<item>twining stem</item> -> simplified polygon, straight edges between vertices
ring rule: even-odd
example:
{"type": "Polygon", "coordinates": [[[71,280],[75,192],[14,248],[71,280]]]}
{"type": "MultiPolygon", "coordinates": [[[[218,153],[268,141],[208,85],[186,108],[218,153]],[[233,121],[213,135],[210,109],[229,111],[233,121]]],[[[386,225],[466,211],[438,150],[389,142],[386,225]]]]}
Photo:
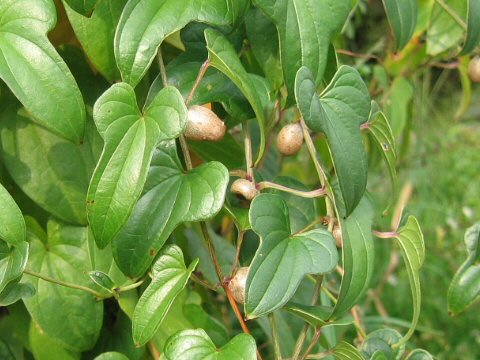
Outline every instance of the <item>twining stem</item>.
{"type": "Polygon", "coordinates": [[[184,158],[187,171],[189,171],[193,169],[193,167],[191,158],[187,142],[183,134],[181,135],[180,135],[179,139],[182,151],[184,158]]]}
{"type": "Polygon", "coordinates": [[[233,274],[235,273],[239,265],[240,259],[241,248],[243,243],[245,231],[241,230],[240,229],[238,234],[237,241],[237,249],[235,258],[233,266],[232,273],[233,274]]]}
{"type": "MultiPolygon", "coordinates": [[[[219,262],[214,246],[213,241],[208,231],[207,226],[205,222],[200,222],[200,224],[203,236],[207,244],[214,266],[217,276],[225,291],[230,304],[241,326],[243,331],[248,334],[252,334],[248,327],[243,317],[233,296],[228,288],[227,282],[224,281],[224,275],[219,262]]],[[[262,360],[261,354],[257,351],[257,356],[259,360],[262,360]]]]}
{"type": "Polygon", "coordinates": [[[375,230],[372,231],[372,232],[374,236],[375,236],[382,239],[390,239],[398,237],[399,235],[398,233],[394,231],[392,232],[383,232],[375,230]]]}
{"type": "MultiPolygon", "coordinates": [[[[306,337],[309,325],[306,323],[303,328],[297,340],[292,358],[293,360],[297,360],[299,357],[306,339],[306,337]]],[[[323,279],[323,275],[319,275],[316,279],[315,287],[313,295],[311,304],[316,305],[318,301],[320,293],[320,289],[322,288],[323,279]]]]}
{"type": "Polygon", "coordinates": [[[135,283],[122,287],[116,288],[115,291],[116,293],[120,293],[128,291],[136,288],[140,286],[144,283],[145,279],[143,279],[135,283]]]}
{"type": "Polygon", "coordinates": [[[251,181],[255,184],[254,172],[253,171],[254,167],[252,150],[251,135],[250,129],[248,121],[244,121],[242,126],[244,133],[244,143],[245,153],[246,165],[247,179],[251,181]]]}
{"type": "Polygon", "coordinates": [[[314,348],[317,344],[320,338],[321,332],[321,328],[318,328],[310,344],[304,354],[301,358],[301,360],[305,360],[309,354],[314,348]]]}
{"type": "Polygon", "coordinates": [[[354,324],[356,328],[358,335],[360,341],[364,341],[362,340],[366,338],[366,333],[363,327],[358,305],[356,305],[351,309],[351,313],[354,319],[354,324]]]}
{"type": "Polygon", "coordinates": [[[455,21],[457,24],[461,26],[463,31],[467,31],[467,25],[459,16],[455,11],[442,0],[435,0],[435,2],[439,4],[455,21]]]}
{"type": "Polygon", "coordinates": [[[202,65],[198,74],[195,82],[185,102],[186,106],[188,107],[193,99],[194,96],[198,88],[210,65],[210,59],[207,59],[202,65]]]}
{"type": "Polygon", "coordinates": [[[290,188],[282,185],[267,181],[263,181],[258,183],[256,187],[259,190],[270,188],[279,190],[285,192],[291,193],[300,197],[309,198],[314,198],[319,197],[326,196],[327,191],[324,187],[311,191],[303,191],[290,188]]]}
{"type": "Polygon", "coordinates": [[[157,55],[158,56],[158,60],[160,71],[160,73],[164,87],[168,86],[168,79],[165,65],[163,59],[161,48],[162,47],[159,47],[157,55]]]}
{"type": "Polygon", "coordinates": [[[212,285],[205,280],[201,278],[194,273],[192,273],[190,277],[191,280],[196,283],[208,289],[213,291],[218,292],[218,287],[212,285]]]}
{"type": "Polygon", "coordinates": [[[52,278],[42,274],[26,269],[25,268],[24,273],[55,284],[70,288],[75,289],[81,290],[89,293],[93,295],[97,298],[100,299],[104,298],[104,294],[103,294],[92,289],[88,287],[67,282],[57,279],[52,278]]]}
{"type": "Polygon", "coordinates": [[[274,315],[273,313],[269,315],[269,319],[271,324],[272,334],[274,349],[274,359],[277,360],[282,360],[281,350],[280,349],[278,332],[274,315]]]}

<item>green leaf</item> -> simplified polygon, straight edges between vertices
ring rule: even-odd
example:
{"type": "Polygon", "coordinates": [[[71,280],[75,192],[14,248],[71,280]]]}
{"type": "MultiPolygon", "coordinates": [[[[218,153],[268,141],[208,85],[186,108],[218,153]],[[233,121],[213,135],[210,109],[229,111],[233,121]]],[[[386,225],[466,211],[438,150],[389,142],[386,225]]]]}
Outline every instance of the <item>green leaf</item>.
{"type": "Polygon", "coordinates": [[[394,348],[393,345],[400,344],[402,336],[395,330],[387,328],[373,331],[367,336],[362,345],[361,350],[367,359],[382,359],[393,360],[400,359],[405,351],[405,345],[403,344],[394,348]]]}
{"type": "Polygon", "coordinates": [[[479,45],[480,41],[480,23],[478,20],[480,17],[480,2],[477,0],[468,0],[467,19],[467,31],[465,41],[460,55],[465,55],[471,52],[479,45]]]}
{"type": "Polygon", "coordinates": [[[434,357],[427,351],[423,349],[416,349],[411,352],[408,355],[405,359],[406,360],[434,360],[434,357]]]}
{"type": "Polygon", "coordinates": [[[239,15],[239,6],[245,6],[245,0],[232,7],[232,0],[188,0],[180,2],[176,0],[130,0],[124,9],[117,28],[115,39],[115,55],[123,80],[132,86],[136,86],[145,74],[156,55],[160,45],[166,37],[181,29],[191,22],[195,21],[220,26],[226,26],[234,22],[234,17],[239,15]]]}
{"type": "Polygon", "coordinates": [[[206,163],[186,173],[181,166],[176,153],[175,143],[171,142],[156,149],[145,187],[144,193],[136,205],[127,223],[112,243],[112,248],[116,262],[123,272],[131,276],[139,276],[147,270],[159,250],[176,227],[183,222],[193,222],[207,220],[219,212],[223,204],[229,179],[228,171],[222,163],[214,162],[206,163]]]}
{"type": "Polygon", "coordinates": [[[111,82],[120,79],[120,74],[115,59],[113,42],[114,43],[115,30],[119,21],[123,9],[128,0],[98,0],[93,13],[89,18],[84,16],[67,5],[65,7],[69,20],[77,38],[81,44],[83,49],[90,60],[97,70],[107,79],[111,82]]]}
{"type": "Polygon", "coordinates": [[[28,283],[10,283],[5,287],[3,291],[0,292],[0,306],[8,306],[14,303],[23,298],[26,298],[34,296],[36,291],[32,285],[28,283]]]}
{"type": "Polygon", "coordinates": [[[364,358],[362,354],[352,345],[344,341],[342,341],[334,348],[332,350],[333,355],[336,360],[364,360],[364,358]]]}
{"type": "Polygon", "coordinates": [[[93,175],[88,192],[87,206],[89,223],[99,248],[104,248],[117,234],[126,222],[134,206],[142,191],[155,147],[161,141],[178,137],[184,129],[186,124],[187,110],[179,91],[172,87],[168,87],[159,92],[153,101],[142,112],[138,107],[134,91],[128,84],[120,83],[114,85],[97,100],[94,109],[94,118],[98,129],[105,141],[104,150],[93,175]]]}
{"type": "Polygon", "coordinates": [[[12,282],[17,280],[22,274],[27,262],[29,250],[29,244],[24,241],[16,244],[12,246],[0,239],[0,293],[4,290],[7,285],[12,282]]]}
{"type": "Polygon", "coordinates": [[[83,16],[89,16],[93,10],[98,0],[63,0],[66,4],[76,12],[82,15],[83,16]]]}
{"type": "Polygon", "coordinates": [[[400,1],[390,0],[383,0],[383,2],[389,22],[394,32],[397,46],[397,50],[402,50],[411,38],[415,30],[418,16],[418,0],[404,0],[400,1]]]}
{"type": "Polygon", "coordinates": [[[447,2],[444,1],[440,2],[435,1],[430,16],[430,22],[427,34],[427,53],[432,56],[437,55],[458,45],[464,38],[466,29],[464,21],[467,16],[468,1],[462,0],[451,0],[447,2]]]}
{"type": "Polygon", "coordinates": [[[19,112],[16,106],[7,106],[1,116],[0,126],[2,158],[7,169],[17,185],[36,203],[44,209],[62,220],[71,223],[82,225],[87,224],[85,203],[88,186],[97,158],[95,150],[96,146],[101,140],[92,122],[87,122],[84,144],[73,144],[32,122],[22,108],[19,112]]]}
{"type": "Polygon", "coordinates": [[[309,305],[304,305],[296,303],[286,303],[288,304],[283,308],[288,311],[307,322],[314,327],[322,327],[323,330],[330,326],[347,326],[353,324],[353,319],[351,316],[347,316],[338,320],[328,320],[332,312],[333,308],[328,306],[318,305],[313,306],[309,305]]]}
{"type": "Polygon", "coordinates": [[[293,296],[303,277],[308,274],[322,274],[332,271],[336,266],[338,259],[338,255],[334,240],[330,232],[322,229],[316,229],[296,235],[292,235],[289,218],[289,211],[286,203],[279,195],[271,194],[261,194],[253,200],[250,210],[250,221],[252,228],[261,238],[261,244],[251,264],[247,279],[246,290],[246,302],[245,307],[247,318],[252,319],[266,314],[281,307],[293,296]]]}
{"type": "Polygon", "coordinates": [[[95,271],[89,271],[88,274],[90,276],[91,280],[104,289],[110,292],[115,288],[115,284],[108,274],[98,270],[93,270],[95,271]]]}
{"type": "Polygon", "coordinates": [[[283,84],[283,74],[280,60],[279,45],[276,27],[272,22],[260,9],[253,8],[246,14],[245,23],[248,40],[250,41],[253,54],[263,71],[265,75],[272,85],[274,89],[279,89],[283,84]]]}
{"type": "Polygon", "coordinates": [[[265,149],[266,124],[267,120],[265,113],[266,102],[269,95],[259,91],[263,89],[256,85],[254,78],[246,72],[234,48],[225,37],[218,32],[212,29],[205,29],[205,36],[207,43],[207,47],[211,64],[223,73],[234,82],[237,87],[241,90],[251,105],[255,113],[260,129],[260,145],[257,156],[256,163],[257,165],[263,156],[265,149]]]}
{"type": "Polygon", "coordinates": [[[25,222],[20,209],[6,189],[0,183],[0,239],[5,241],[11,245],[17,245],[26,241],[26,229],[25,222]]]}
{"type": "Polygon", "coordinates": [[[129,360],[129,358],[123,354],[118,352],[114,352],[113,351],[109,352],[103,353],[102,354],[97,356],[94,360],[129,360]]]}
{"type": "Polygon", "coordinates": [[[382,111],[378,111],[374,112],[372,111],[369,122],[368,130],[369,130],[373,137],[374,141],[383,157],[387,165],[392,183],[392,204],[394,200],[397,190],[397,174],[396,170],[397,154],[394,137],[389,123],[385,115],[382,111]]]}
{"type": "MultiPolygon", "coordinates": [[[[37,294],[31,298],[23,300],[32,318],[45,333],[50,337],[61,343],[64,348],[76,352],[88,350],[95,344],[99,335],[103,320],[103,303],[97,301],[93,295],[81,290],[66,287],[42,280],[34,276],[24,275],[26,279],[34,285],[37,290],[37,294]]],[[[48,224],[48,242],[44,243],[31,232],[28,233],[30,239],[31,249],[28,265],[29,270],[62,281],[88,287],[92,283],[86,273],[91,268],[86,244],[87,234],[86,228],[67,226],[51,221],[48,224]]]]}
{"type": "Polygon", "coordinates": [[[413,298],[413,318],[411,326],[407,333],[399,342],[399,344],[405,344],[414,332],[419,319],[421,304],[421,293],[419,271],[424,261],[425,255],[425,246],[422,232],[417,220],[414,216],[409,216],[406,223],[398,232],[397,239],[401,248],[403,257],[406,265],[413,298]]]}
{"type": "Polygon", "coordinates": [[[76,143],[80,142],[83,136],[86,117],[85,108],[80,91],[69,69],[48,39],[46,34],[55,27],[56,19],[56,9],[53,1],[47,0],[2,0],[0,4],[0,13],[2,17],[0,21],[0,77],[9,87],[15,95],[32,114],[34,119],[41,125],[61,136],[76,143]]]}
{"type": "Polygon", "coordinates": [[[480,298],[480,222],[478,222],[466,231],[464,240],[467,251],[467,258],[458,270],[453,278],[448,291],[448,306],[449,312],[453,315],[457,315],[466,309],[480,298]]]}
{"type": "Polygon", "coordinates": [[[342,261],[344,272],[340,288],[340,292],[332,316],[333,318],[337,318],[350,310],[364,294],[368,287],[373,274],[374,266],[374,245],[372,235],[372,225],[374,217],[374,210],[369,198],[363,197],[355,211],[345,220],[341,221],[343,244],[342,261]]]}
{"type": "Polygon", "coordinates": [[[135,308],[133,316],[133,338],[137,346],[147,343],[153,336],[158,329],[172,304],[175,299],[185,286],[191,274],[198,263],[198,259],[193,261],[187,269],[185,265],[182,251],[177,245],[169,245],[162,250],[158,258],[152,268],[153,279],[140,298],[135,308]]]}
{"type": "Polygon", "coordinates": [[[222,345],[228,342],[228,338],[229,339],[227,330],[223,324],[215,318],[208,314],[199,304],[191,303],[186,303],[183,307],[183,313],[190,323],[192,327],[196,328],[200,328],[206,331],[210,338],[217,344],[222,345]]]}
{"type": "Polygon", "coordinates": [[[293,99],[297,71],[303,66],[309,67],[313,74],[314,89],[320,85],[323,79],[326,67],[330,43],[342,28],[352,7],[352,0],[283,0],[279,1],[271,0],[254,0],[253,2],[276,24],[280,42],[281,61],[283,68],[284,81],[287,86],[289,96],[293,99]]]}
{"type": "Polygon", "coordinates": [[[79,352],[70,351],[59,341],[47,335],[39,326],[39,325],[32,321],[30,325],[29,336],[29,342],[33,355],[36,360],[49,360],[53,359],[64,360],[80,360],[81,356],[79,352]]]}
{"type": "Polygon", "coordinates": [[[364,194],[367,180],[367,158],[360,129],[360,125],[368,120],[370,109],[370,96],[365,84],[356,70],[348,66],[341,66],[328,86],[319,98],[316,92],[316,86],[309,68],[303,67],[297,73],[295,89],[296,100],[300,111],[309,128],[315,131],[325,132],[339,182],[342,196],[346,207],[347,215],[353,211],[364,194]]]}
{"type": "Polygon", "coordinates": [[[236,336],[224,346],[218,349],[202,328],[195,330],[185,330],[177,333],[168,339],[165,345],[163,357],[167,360],[213,359],[222,360],[256,360],[256,347],[254,338],[247,334],[241,334],[236,336]]]}

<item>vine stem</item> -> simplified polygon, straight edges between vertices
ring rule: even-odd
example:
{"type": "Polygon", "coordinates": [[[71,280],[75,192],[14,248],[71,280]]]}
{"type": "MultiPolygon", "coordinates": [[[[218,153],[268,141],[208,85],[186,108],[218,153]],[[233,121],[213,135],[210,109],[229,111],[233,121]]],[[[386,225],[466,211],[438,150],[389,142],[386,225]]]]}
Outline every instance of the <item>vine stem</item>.
{"type": "Polygon", "coordinates": [[[116,293],[120,293],[128,291],[136,288],[140,286],[144,283],[145,279],[143,279],[135,283],[122,287],[120,287],[116,289],[115,290],[116,293]]]}
{"type": "Polygon", "coordinates": [[[196,92],[210,65],[210,59],[207,59],[202,65],[198,74],[195,82],[192,88],[185,101],[186,106],[188,107],[193,99],[193,98],[196,93],[196,92]]]}
{"type": "Polygon", "coordinates": [[[253,170],[254,168],[252,149],[251,134],[250,127],[248,123],[248,121],[244,121],[242,126],[244,131],[244,143],[245,153],[246,165],[247,179],[251,181],[255,184],[255,179],[253,170]]]}
{"type": "MultiPolygon", "coordinates": [[[[214,266],[217,276],[225,291],[230,304],[241,326],[243,331],[248,334],[252,334],[248,327],[244,319],[232,294],[228,288],[228,284],[224,280],[223,270],[221,268],[214,246],[212,239],[208,231],[207,226],[205,222],[200,222],[200,224],[203,236],[207,244],[214,266]]],[[[257,349],[257,356],[259,360],[263,360],[262,359],[261,355],[257,349]]]]}
{"type": "Polygon", "coordinates": [[[320,338],[321,334],[321,328],[318,328],[316,331],[315,335],[307,349],[304,354],[301,358],[301,360],[305,360],[309,354],[314,348],[318,342],[320,338]]]}
{"type": "Polygon", "coordinates": [[[282,357],[279,342],[278,332],[275,319],[273,313],[269,315],[269,319],[271,324],[272,334],[274,349],[274,356],[275,360],[282,360],[282,357]]]}
{"type": "Polygon", "coordinates": [[[87,292],[93,295],[98,299],[100,299],[104,298],[104,294],[103,294],[92,289],[88,287],[72,283],[67,282],[44,275],[27,269],[26,270],[25,268],[24,273],[55,284],[62,286],[87,292]]]}
{"type": "Polygon", "coordinates": [[[389,232],[383,232],[375,230],[373,230],[372,233],[377,237],[383,239],[390,239],[398,237],[399,234],[395,231],[389,232]]]}
{"type": "Polygon", "coordinates": [[[291,193],[300,197],[309,198],[314,198],[319,197],[326,196],[327,191],[324,187],[311,191],[303,191],[290,188],[282,185],[267,181],[263,181],[258,183],[256,187],[259,190],[270,188],[279,190],[285,192],[291,193]]]}

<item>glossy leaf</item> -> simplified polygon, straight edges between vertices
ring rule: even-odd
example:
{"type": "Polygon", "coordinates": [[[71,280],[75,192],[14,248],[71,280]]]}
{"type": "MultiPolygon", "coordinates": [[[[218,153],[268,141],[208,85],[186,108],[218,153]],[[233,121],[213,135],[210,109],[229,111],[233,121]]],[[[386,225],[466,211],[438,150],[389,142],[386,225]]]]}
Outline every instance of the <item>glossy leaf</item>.
{"type": "Polygon", "coordinates": [[[185,330],[178,333],[169,338],[164,348],[164,355],[165,360],[179,360],[202,359],[233,360],[256,360],[256,348],[255,341],[249,334],[241,334],[236,336],[222,348],[218,349],[202,328],[196,330],[185,330]]]}
{"type": "Polygon", "coordinates": [[[110,292],[115,288],[115,284],[108,274],[105,273],[101,271],[96,270],[94,271],[89,271],[88,274],[90,276],[91,280],[104,289],[110,292]]]}
{"type": "Polygon", "coordinates": [[[0,5],[0,12],[3,16],[0,20],[0,77],[9,87],[16,96],[34,117],[35,121],[59,135],[76,143],[80,142],[83,137],[86,117],[85,108],[82,97],[74,78],[65,63],[45,35],[56,26],[56,10],[53,1],[47,0],[1,0],[0,5]]]}
{"type": "Polygon", "coordinates": [[[467,0],[468,4],[467,15],[467,31],[463,48],[460,54],[463,55],[467,54],[473,51],[480,43],[480,23],[478,20],[480,17],[480,1],[476,0],[467,0]]]}
{"type": "Polygon", "coordinates": [[[97,157],[95,149],[97,143],[101,141],[92,123],[88,122],[83,144],[73,144],[32,122],[23,109],[18,111],[17,106],[10,106],[4,110],[0,123],[2,158],[7,169],[16,183],[35,203],[61,220],[71,223],[82,225],[86,224],[86,197],[89,181],[93,171],[97,157]]]}
{"type": "Polygon", "coordinates": [[[93,10],[98,0],[64,0],[65,3],[76,12],[82,15],[83,16],[89,16],[93,10]]]}
{"type": "Polygon", "coordinates": [[[262,99],[268,99],[268,94],[263,93],[259,93],[259,88],[255,83],[254,78],[246,72],[234,48],[225,37],[218,32],[212,29],[204,30],[207,43],[207,47],[211,64],[223,73],[234,82],[237,87],[241,90],[251,105],[255,113],[260,129],[260,143],[256,163],[258,163],[262,157],[265,150],[265,134],[267,122],[265,111],[266,104],[262,99]]]}
{"type": "Polygon", "coordinates": [[[364,360],[364,358],[362,354],[352,345],[342,340],[339,344],[332,349],[332,353],[335,359],[338,360],[364,360]]]}
{"type": "Polygon", "coordinates": [[[465,261],[457,271],[450,285],[448,292],[448,304],[449,312],[453,315],[459,314],[480,298],[480,266],[479,262],[480,258],[480,222],[475,224],[466,231],[464,240],[467,251],[467,258],[465,261]]]}
{"type": "Polygon", "coordinates": [[[223,204],[229,179],[228,170],[220,163],[211,161],[185,173],[178,159],[174,142],[159,147],[155,153],[142,197],[135,206],[127,223],[112,243],[112,248],[116,262],[123,272],[131,276],[139,276],[147,270],[159,250],[176,227],[183,222],[195,222],[209,219],[219,212],[223,204]]]}
{"type": "Polygon", "coordinates": [[[17,245],[26,241],[26,229],[25,222],[20,209],[6,189],[0,183],[0,239],[5,241],[11,245],[17,245]]]}
{"type": "Polygon", "coordinates": [[[353,211],[364,194],[367,180],[367,158],[360,129],[360,125],[368,120],[370,109],[370,96],[365,84],[356,70],[348,66],[341,66],[328,86],[319,98],[316,92],[316,86],[309,68],[303,67],[297,73],[295,89],[296,100],[300,111],[306,123],[311,130],[324,132],[327,138],[335,168],[339,181],[342,196],[346,207],[347,215],[353,211]]]}
{"type": "Polygon", "coordinates": [[[368,288],[373,274],[374,266],[374,247],[372,235],[372,225],[374,217],[374,210],[371,203],[367,197],[364,197],[355,210],[347,219],[341,222],[343,241],[342,261],[344,272],[340,288],[340,292],[332,316],[333,318],[337,318],[350,310],[358,301],[363,295],[368,288]]]}
{"type": "Polygon", "coordinates": [[[405,345],[403,344],[394,348],[393,346],[400,343],[402,336],[395,330],[386,328],[373,331],[367,336],[362,345],[361,350],[367,359],[383,359],[392,360],[401,359],[401,358],[405,351],[405,345]]]}
{"type": "Polygon", "coordinates": [[[261,244],[251,264],[247,279],[245,307],[247,318],[252,319],[266,314],[284,305],[294,294],[304,276],[308,274],[320,274],[332,271],[336,266],[338,259],[338,255],[334,240],[330,232],[322,229],[316,229],[296,235],[292,234],[289,218],[289,211],[286,203],[279,195],[271,194],[261,194],[254,199],[251,205],[249,217],[252,228],[261,238],[261,244]]]}
{"type": "Polygon", "coordinates": [[[425,255],[425,246],[422,232],[416,218],[410,215],[406,223],[398,232],[397,240],[401,248],[403,257],[406,265],[413,298],[413,318],[411,326],[407,333],[399,342],[399,344],[405,344],[414,332],[419,319],[421,303],[421,295],[419,271],[424,261],[425,255]]]}
{"type": "Polygon", "coordinates": [[[26,298],[34,296],[36,291],[32,285],[28,283],[16,283],[14,282],[7,285],[0,293],[0,306],[8,306],[14,303],[23,298],[26,298]]]}
{"type": "Polygon", "coordinates": [[[147,343],[153,336],[161,324],[169,309],[176,297],[183,289],[187,283],[188,279],[198,263],[198,259],[193,261],[187,269],[184,262],[183,254],[180,248],[175,245],[170,245],[163,249],[152,268],[153,277],[151,282],[143,293],[136,306],[133,316],[133,338],[137,346],[147,343]]]}
{"type": "MultiPolygon", "coordinates": [[[[34,285],[38,293],[32,298],[24,299],[25,304],[32,318],[47,335],[59,342],[68,350],[78,352],[90,349],[96,342],[99,335],[103,320],[103,304],[97,301],[93,295],[83,291],[62,286],[28,275],[23,276],[34,285]]],[[[44,243],[31,232],[29,232],[31,251],[28,264],[30,270],[55,279],[88,287],[91,283],[86,271],[90,270],[90,263],[86,246],[86,228],[67,226],[51,221],[48,225],[48,242],[44,243]]]]}
{"type": "Polygon", "coordinates": [[[94,109],[94,118],[98,129],[105,141],[103,153],[93,175],[88,192],[87,206],[89,223],[98,246],[102,249],[115,237],[127,220],[137,200],[140,196],[145,182],[153,153],[158,142],[177,137],[182,133],[186,124],[187,111],[183,99],[178,91],[172,87],[168,87],[159,92],[153,101],[141,112],[137,104],[134,91],[128,84],[120,83],[114,85],[97,100],[94,109]]]}
{"type": "Polygon", "coordinates": [[[12,282],[17,280],[22,274],[27,262],[29,250],[29,244],[25,241],[12,245],[0,240],[0,293],[4,290],[7,285],[12,282]]]}
{"type": "Polygon", "coordinates": [[[276,24],[280,42],[280,48],[284,79],[289,95],[293,99],[295,84],[296,73],[303,66],[309,67],[313,74],[314,88],[320,85],[323,79],[324,73],[326,67],[330,43],[341,29],[346,21],[352,6],[351,0],[295,0],[291,1],[285,0],[278,1],[272,0],[253,0],[255,4],[276,24]]]}
{"type": "Polygon", "coordinates": [[[392,183],[392,202],[396,196],[397,184],[397,174],[396,170],[397,154],[394,137],[389,123],[385,115],[382,111],[374,112],[372,111],[369,122],[368,130],[372,134],[374,141],[378,148],[387,165],[392,183]]]}
{"type": "Polygon", "coordinates": [[[462,0],[450,0],[448,3],[442,2],[443,3],[435,2],[430,16],[430,22],[427,34],[427,53],[430,55],[435,56],[456,46],[464,39],[465,29],[459,23],[459,21],[464,22],[467,16],[468,1],[462,0]]]}
{"type": "Polygon", "coordinates": [[[390,24],[394,32],[397,46],[397,50],[402,50],[411,38],[415,30],[418,16],[418,0],[405,0],[401,1],[391,0],[383,0],[383,2],[388,18],[390,24]]]}
{"type": "Polygon", "coordinates": [[[145,74],[156,55],[160,45],[167,36],[181,29],[191,22],[195,21],[220,26],[226,26],[232,24],[235,16],[240,15],[241,11],[241,6],[245,6],[245,1],[241,1],[233,6],[232,0],[189,0],[180,2],[176,0],[130,0],[124,9],[117,28],[115,39],[115,55],[123,80],[131,85],[136,86],[145,74]]]}
{"type": "Polygon", "coordinates": [[[113,45],[116,28],[122,11],[128,0],[95,0],[97,3],[91,17],[86,17],[77,11],[66,5],[65,7],[69,20],[77,38],[81,44],[84,51],[97,70],[107,79],[112,82],[121,78],[116,64],[113,45]]]}
{"type": "Polygon", "coordinates": [[[283,308],[286,310],[307,322],[314,327],[322,327],[323,330],[331,326],[347,326],[352,324],[354,320],[351,316],[347,316],[336,320],[329,320],[330,315],[334,309],[328,306],[320,305],[311,306],[313,305],[305,305],[294,303],[289,303],[283,308]]]}
{"type": "Polygon", "coordinates": [[[405,359],[406,360],[434,360],[434,357],[427,351],[423,349],[416,349],[411,352],[408,355],[405,359]]]}

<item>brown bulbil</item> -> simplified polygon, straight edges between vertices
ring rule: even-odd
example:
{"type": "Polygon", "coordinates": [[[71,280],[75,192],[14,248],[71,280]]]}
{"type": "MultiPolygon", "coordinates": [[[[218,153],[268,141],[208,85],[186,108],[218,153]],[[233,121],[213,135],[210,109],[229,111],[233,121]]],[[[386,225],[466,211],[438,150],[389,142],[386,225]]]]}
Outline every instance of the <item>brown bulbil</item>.
{"type": "Polygon", "coordinates": [[[279,151],[284,155],[288,156],[296,154],[302,146],[304,141],[302,128],[300,124],[297,123],[293,124],[289,124],[283,127],[280,131],[277,138],[277,142],[279,151]]]}
{"type": "Polygon", "coordinates": [[[203,141],[218,141],[223,139],[226,131],[226,127],[223,121],[211,110],[202,106],[194,105],[189,108],[188,113],[187,128],[186,126],[185,137],[192,140],[203,141]]]}
{"type": "Polygon", "coordinates": [[[236,194],[240,195],[246,199],[247,200],[251,201],[259,192],[256,188],[253,182],[250,181],[245,179],[237,179],[232,183],[231,187],[231,191],[236,194]]]}
{"type": "Polygon", "coordinates": [[[241,304],[245,304],[246,292],[245,293],[246,286],[246,282],[249,269],[248,267],[240,267],[237,271],[233,278],[228,282],[228,288],[232,294],[233,297],[237,303],[241,304]]]}
{"type": "Polygon", "coordinates": [[[472,82],[480,82],[480,56],[476,56],[470,60],[468,68],[468,74],[472,82]]]}

